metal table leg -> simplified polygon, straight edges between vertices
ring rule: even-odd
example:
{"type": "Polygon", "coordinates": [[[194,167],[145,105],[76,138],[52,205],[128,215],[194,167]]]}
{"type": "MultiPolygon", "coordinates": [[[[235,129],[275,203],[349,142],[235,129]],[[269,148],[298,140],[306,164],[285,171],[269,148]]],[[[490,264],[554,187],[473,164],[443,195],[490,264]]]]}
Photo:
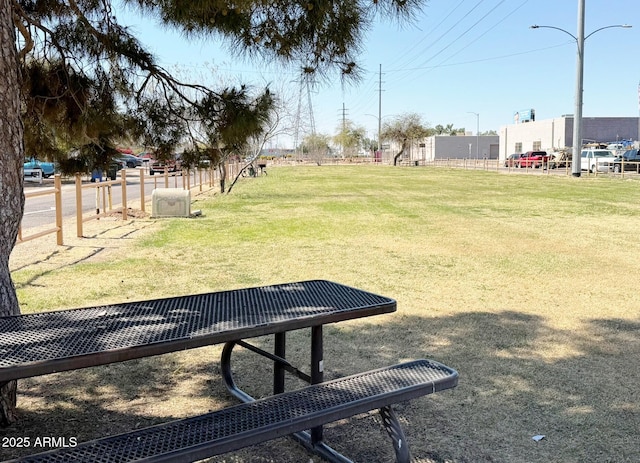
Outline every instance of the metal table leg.
{"type": "Polygon", "coordinates": [[[228,391],[234,396],[243,402],[253,402],[255,399],[237,387],[232,374],[231,367],[231,354],[236,344],[236,341],[232,341],[225,344],[222,352],[221,361],[221,369],[223,380],[228,391]]]}
{"type": "Polygon", "coordinates": [[[274,377],[273,381],[274,389],[274,393],[284,392],[284,375],[285,371],[290,373],[295,376],[310,384],[312,380],[311,376],[295,367],[284,358],[285,352],[285,333],[276,335],[276,341],[275,354],[265,351],[242,340],[227,342],[224,346],[221,358],[221,370],[224,383],[230,393],[244,402],[248,402],[256,400],[236,386],[231,369],[231,356],[234,348],[237,344],[274,362],[274,377]]]}
{"type": "MultiPolygon", "coordinates": [[[[224,346],[221,358],[221,371],[225,385],[230,393],[243,402],[251,402],[256,400],[237,386],[231,371],[231,357],[234,346],[239,345],[268,358],[274,362],[274,393],[284,392],[284,370],[289,372],[311,384],[316,384],[322,382],[324,377],[323,352],[323,331],[322,326],[312,327],[311,338],[311,375],[305,374],[286,361],[285,357],[286,344],[285,333],[276,334],[274,355],[262,350],[243,341],[235,341],[227,342],[224,346]]],[[[332,463],[353,463],[352,461],[322,442],[322,426],[311,429],[310,433],[305,431],[292,434],[291,436],[311,452],[332,463]]],[[[405,460],[397,460],[403,463],[405,460]]]]}
{"type": "Polygon", "coordinates": [[[410,463],[410,453],[406,437],[391,406],[384,406],[379,411],[385,428],[393,442],[397,463],[410,463]]]}
{"type": "MultiPolygon", "coordinates": [[[[274,362],[274,370],[273,393],[276,394],[284,392],[285,388],[285,367],[279,362],[274,362]]],[[[281,333],[276,333],[274,337],[274,355],[284,359],[286,356],[286,332],[281,333]]]]}
{"type": "MultiPolygon", "coordinates": [[[[311,338],[311,383],[314,384],[321,383],[323,380],[324,365],[323,364],[323,327],[321,325],[312,327],[311,338]]],[[[322,441],[323,433],[322,427],[318,427],[311,430],[311,439],[312,445],[322,441]]]]}

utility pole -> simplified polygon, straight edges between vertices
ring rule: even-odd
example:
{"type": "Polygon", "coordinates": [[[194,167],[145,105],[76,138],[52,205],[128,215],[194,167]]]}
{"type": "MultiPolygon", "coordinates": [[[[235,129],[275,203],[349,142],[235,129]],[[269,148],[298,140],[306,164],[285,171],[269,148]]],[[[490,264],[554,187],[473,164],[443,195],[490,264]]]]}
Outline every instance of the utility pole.
{"type": "Polygon", "coordinates": [[[381,125],[382,115],[381,106],[382,84],[382,64],[380,64],[379,67],[379,90],[378,88],[379,96],[379,101],[378,124],[378,152],[381,152],[381,137],[380,139],[381,131],[381,125]]]}
{"type": "Polygon", "coordinates": [[[345,137],[347,125],[347,110],[345,106],[345,103],[343,102],[341,111],[342,115],[341,117],[342,119],[342,123],[341,138],[342,154],[344,157],[345,149],[345,137]]]}
{"type": "Polygon", "coordinates": [[[345,104],[343,101],[342,108],[342,129],[343,133],[345,132],[346,128],[346,111],[345,104]]]}

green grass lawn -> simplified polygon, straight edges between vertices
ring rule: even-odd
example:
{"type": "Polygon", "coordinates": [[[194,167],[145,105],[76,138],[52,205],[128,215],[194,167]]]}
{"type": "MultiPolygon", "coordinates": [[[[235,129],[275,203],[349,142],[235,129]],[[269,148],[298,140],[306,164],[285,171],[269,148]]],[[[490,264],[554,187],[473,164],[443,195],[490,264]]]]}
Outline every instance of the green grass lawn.
{"type": "MultiPolygon", "coordinates": [[[[640,272],[640,182],[633,180],[511,174],[431,168],[394,168],[379,166],[318,166],[269,169],[269,175],[239,181],[231,195],[200,195],[191,207],[203,211],[201,218],[156,220],[157,231],[134,240],[114,258],[93,260],[49,270],[36,265],[13,272],[23,311],[82,306],[318,278],[338,281],[398,299],[398,311],[392,315],[338,324],[327,330],[326,367],[330,378],[422,356],[438,360],[460,371],[460,384],[456,389],[398,406],[417,462],[639,462],[640,403],[638,358],[640,353],[640,291],[635,283],[640,272]],[[537,443],[531,438],[541,433],[546,438],[537,443]]],[[[28,381],[23,404],[26,425],[36,429],[58,412],[65,416],[59,432],[74,433],[68,424],[89,420],[96,410],[119,419],[108,421],[108,429],[190,415],[184,402],[208,410],[226,398],[215,375],[217,348],[210,348],[206,357],[193,352],[28,381]],[[160,397],[173,397],[167,406],[159,406],[143,401],[139,389],[150,376],[160,385],[147,385],[160,397]],[[65,406],[74,397],[83,396],[79,382],[102,396],[65,406]],[[128,384],[122,379],[134,369],[139,379],[128,384]],[[45,406],[38,394],[52,395],[45,406]]],[[[358,461],[390,461],[390,445],[371,417],[361,417],[327,431],[335,445],[358,461]]],[[[309,461],[309,457],[286,441],[287,457],[274,443],[214,461],[309,461]]],[[[246,358],[249,385],[266,394],[256,365],[246,358]]],[[[305,354],[306,333],[296,333],[291,342],[293,357],[305,354]]]]}

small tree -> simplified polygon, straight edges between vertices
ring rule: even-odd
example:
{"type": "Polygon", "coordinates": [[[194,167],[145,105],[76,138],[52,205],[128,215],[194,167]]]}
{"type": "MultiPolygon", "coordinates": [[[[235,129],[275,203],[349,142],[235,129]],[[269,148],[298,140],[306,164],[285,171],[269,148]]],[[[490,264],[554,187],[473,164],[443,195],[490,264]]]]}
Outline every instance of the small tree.
{"type": "Polygon", "coordinates": [[[220,187],[221,193],[225,193],[227,172],[226,165],[232,155],[240,156],[244,153],[252,140],[264,133],[268,125],[274,106],[274,99],[268,88],[254,98],[248,87],[242,85],[239,89],[229,88],[218,94],[210,94],[198,102],[193,112],[195,122],[204,138],[201,142],[209,148],[217,150],[220,154],[218,165],[220,176],[220,187]]]}
{"type": "Polygon", "coordinates": [[[357,153],[365,137],[366,131],[364,127],[358,127],[351,121],[345,121],[345,123],[340,125],[338,132],[333,138],[334,143],[342,147],[342,152],[343,156],[352,156],[357,153]]]}
{"type": "Polygon", "coordinates": [[[294,127],[296,115],[292,109],[297,98],[286,85],[282,84],[277,87],[277,93],[273,93],[273,103],[268,120],[264,125],[261,133],[253,134],[249,139],[245,149],[245,163],[236,175],[226,193],[229,194],[238,180],[244,173],[260,156],[266,144],[281,135],[293,135],[295,131],[294,127]]]}
{"type": "Polygon", "coordinates": [[[375,152],[378,148],[378,142],[376,139],[365,137],[362,141],[362,145],[364,150],[370,154],[375,152]]]}
{"type": "Polygon", "coordinates": [[[448,124],[445,126],[439,124],[434,127],[433,131],[434,131],[433,135],[449,135],[454,136],[460,134],[465,134],[465,128],[454,128],[454,124],[448,124]]]}
{"type": "Polygon", "coordinates": [[[320,133],[314,133],[306,136],[303,141],[301,149],[304,155],[315,161],[318,166],[322,165],[322,160],[328,156],[330,152],[330,145],[329,147],[330,138],[328,135],[320,133]]]}
{"type": "Polygon", "coordinates": [[[433,134],[433,130],[423,123],[420,115],[415,113],[408,113],[395,118],[392,122],[387,122],[382,126],[381,139],[397,142],[400,146],[400,151],[394,156],[393,165],[396,166],[399,160],[405,152],[411,140],[416,139],[422,139],[433,134]]]}

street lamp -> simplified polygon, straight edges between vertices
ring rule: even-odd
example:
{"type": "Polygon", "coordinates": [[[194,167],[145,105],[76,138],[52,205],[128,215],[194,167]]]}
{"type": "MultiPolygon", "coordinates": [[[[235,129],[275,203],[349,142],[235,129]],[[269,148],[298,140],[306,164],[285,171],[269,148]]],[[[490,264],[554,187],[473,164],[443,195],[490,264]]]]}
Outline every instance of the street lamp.
{"type": "Polygon", "coordinates": [[[477,120],[476,135],[476,159],[479,159],[479,113],[473,112],[467,112],[475,115],[477,120]]]}
{"type": "Polygon", "coordinates": [[[584,60],[584,44],[585,40],[597,32],[605,29],[614,28],[630,28],[633,26],[627,24],[606,26],[595,30],[585,37],[584,33],[585,11],[585,0],[578,0],[578,24],[577,37],[566,30],[552,26],[534,25],[530,26],[531,29],[546,28],[558,30],[568,35],[573,38],[577,45],[576,85],[575,96],[575,109],[573,129],[572,171],[573,177],[580,177],[581,173],[581,165],[582,131],[583,82],[584,60]]]}

